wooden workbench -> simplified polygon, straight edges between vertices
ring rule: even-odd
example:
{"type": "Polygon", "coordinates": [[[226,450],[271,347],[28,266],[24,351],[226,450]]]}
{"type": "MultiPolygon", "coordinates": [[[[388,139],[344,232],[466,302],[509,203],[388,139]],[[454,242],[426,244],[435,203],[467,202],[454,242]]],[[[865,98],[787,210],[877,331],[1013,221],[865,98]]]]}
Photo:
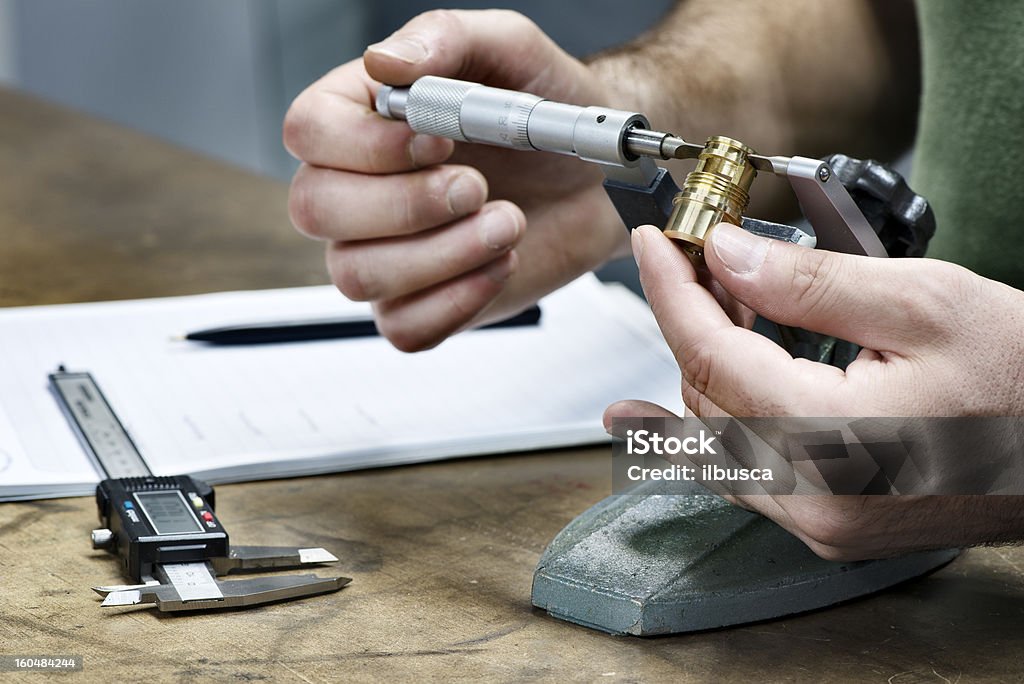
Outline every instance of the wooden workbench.
{"type": "MultiPolygon", "coordinates": [[[[121,582],[112,558],[90,548],[88,536],[97,518],[90,497],[0,505],[0,654],[77,654],[85,656],[84,672],[66,676],[80,680],[169,681],[285,681],[482,679],[567,679],[591,681],[817,681],[930,682],[1019,681],[1024,671],[1024,549],[977,549],[932,575],[864,600],[808,615],[721,631],[647,640],[608,636],[550,618],[530,607],[531,572],[546,543],[574,516],[610,492],[608,451],[599,448],[448,462],[310,478],[219,487],[217,509],[236,541],[323,546],[341,556],[340,570],[355,580],[339,593],[247,611],[175,617],[146,610],[101,610],[90,585],[121,582]]],[[[291,231],[286,214],[286,187],[109,124],[0,90],[0,306],[196,293],[205,291],[302,285],[325,282],[320,248],[291,231]]]]}

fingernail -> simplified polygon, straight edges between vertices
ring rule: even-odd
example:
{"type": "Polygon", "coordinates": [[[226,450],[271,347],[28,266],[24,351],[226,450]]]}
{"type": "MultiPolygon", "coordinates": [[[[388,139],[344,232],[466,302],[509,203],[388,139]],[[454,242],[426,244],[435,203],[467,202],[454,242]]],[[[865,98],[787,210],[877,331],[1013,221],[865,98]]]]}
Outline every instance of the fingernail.
{"type": "Polygon", "coordinates": [[[724,222],[715,227],[711,232],[710,241],[716,255],[729,270],[738,273],[750,273],[759,269],[764,262],[769,246],[767,239],[752,235],[740,228],[724,222]]]}
{"type": "Polygon", "coordinates": [[[409,36],[391,37],[381,42],[368,46],[366,50],[392,57],[408,64],[416,64],[425,60],[428,54],[426,47],[419,39],[409,36]]]}
{"type": "Polygon", "coordinates": [[[518,219],[505,209],[496,209],[486,213],[482,216],[479,231],[482,242],[491,249],[498,250],[503,250],[514,244],[519,235],[520,229],[518,219]]]}
{"type": "Polygon", "coordinates": [[[484,270],[485,275],[497,283],[503,283],[511,276],[515,269],[517,262],[516,253],[512,252],[502,257],[493,263],[484,270]]]}
{"type": "Polygon", "coordinates": [[[462,216],[478,209],[486,199],[486,189],[479,177],[470,173],[463,173],[458,176],[450,183],[447,193],[447,199],[449,210],[454,217],[462,216]]]}
{"type": "Polygon", "coordinates": [[[640,266],[644,249],[644,231],[642,226],[634,229],[631,233],[631,245],[635,261],[638,267],[640,266]]]}

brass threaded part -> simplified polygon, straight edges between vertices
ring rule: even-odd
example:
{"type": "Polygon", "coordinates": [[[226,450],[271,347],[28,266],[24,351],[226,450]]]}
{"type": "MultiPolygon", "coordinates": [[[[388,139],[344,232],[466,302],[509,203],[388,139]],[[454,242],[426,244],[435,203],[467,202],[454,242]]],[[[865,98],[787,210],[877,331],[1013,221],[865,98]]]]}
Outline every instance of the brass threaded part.
{"type": "Polygon", "coordinates": [[[705,237],[713,226],[724,221],[739,225],[749,202],[749,189],[756,175],[756,171],[748,162],[748,155],[753,154],[753,150],[740,142],[724,136],[713,136],[707,140],[704,149],[698,157],[697,167],[686,178],[680,191],[673,199],[674,208],[664,231],[667,236],[684,241],[686,250],[697,256],[702,256],[705,237]]]}
{"type": "Polygon", "coordinates": [[[707,139],[705,146],[705,151],[713,151],[722,154],[735,154],[738,160],[742,162],[746,161],[747,155],[756,154],[754,150],[738,140],[725,136],[712,136],[707,139]]]}
{"type": "Polygon", "coordinates": [[[726,180],[719,175],[701,172],[694,172],[688,175],[681,190],[673,200],[673,203],[690,199],[700,201],[706,201],[718,205],[724,205],[727,214],[739,216],[749,203],[749,194],[742,188],[726,180]]]}

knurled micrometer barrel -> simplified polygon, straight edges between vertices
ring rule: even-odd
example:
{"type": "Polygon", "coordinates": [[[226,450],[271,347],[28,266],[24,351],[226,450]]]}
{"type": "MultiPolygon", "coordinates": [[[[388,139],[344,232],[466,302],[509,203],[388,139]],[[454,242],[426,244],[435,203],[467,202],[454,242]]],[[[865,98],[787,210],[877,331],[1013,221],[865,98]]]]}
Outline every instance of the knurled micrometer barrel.
{"type": "Polygon", "coordinates": [[[625,151],[626,134],[633,130],[650,128],[647,120],[642,114],[595,106],[585,107],[549,101],[531,94],[495,88],[442,77],[424,76],[408,87],[380,86],[376,100],[377,112],[388,118],[406,120],[411,128],[417,132],[465,142],[482,143],[516,149],[532,149],[576,156],[587,161],[618,166],[632,167],[638,163],[638,157],[625,151]]]}

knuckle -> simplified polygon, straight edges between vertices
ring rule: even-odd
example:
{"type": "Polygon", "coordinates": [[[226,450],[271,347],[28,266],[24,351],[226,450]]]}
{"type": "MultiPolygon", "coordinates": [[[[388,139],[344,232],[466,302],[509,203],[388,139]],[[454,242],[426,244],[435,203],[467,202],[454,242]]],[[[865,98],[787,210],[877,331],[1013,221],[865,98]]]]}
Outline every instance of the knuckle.
{"type": "Polygon", "coordinates": [[[827,310],[830,304],[832,290],[830,284],[833,280],[839,267],[839,262],[833,255],[813,250],[802,250],[793,267],[789,296],[800,304],[800,309],[806,316],[821,310],[827,310]]]}
{"type": "Polygon", "coordinates": [[[472,255],[468,253],[472,243],[464,240],[450,241],[438,245],[434,253],[434,262],[432,271],[432,279],[436,280],[445,277],[455,277],[465,272],[468,268],[467,263],[471,261],[472,255]]]}
{"type": "Polygon", "coordinates": [[[417,16],[408,24],[409,28],[414,30],[425,28],[435,31],[442,35],[460,35],[463,26],[457,10],[445,9],[432,9],[417,16]]]}
{"type": "Polygon", "coordinates": [[[297,96],[288,109],[284,118],[282,126],[282,142],[287,151],[295,157],[302,159],[305,153],[310,123],[310,108],[308,102],[309,98],[308,90],[297,96]]]}
{"type": "Polygon", "coordinates": [[[815,515],[813,516],[804,516],[797,520],[799,528],[806,539],[820,547],[834,549],[842,544],[848,537],[847,527],[827,515],[815,515]]]}
{"type": "Polygon", "coordinates": [[[391,343],[397,349],[405,353],[412,353],[429,349],[437,345],[441,340],[432,340],[424,336],[420,330],[411,328],[402,324],[397,318],[386,313],[378,312],[376,318],[377,327],[381,335],[391,343]]]}
{"type": "MultiPolygon", "coordinates": [[[[352,144],[346,149],[340,150],[339,155],[346,155],[338,160],[344,167],[363,170],[370,174],[384,174],[394,172],[395,168],[391,153],[381,154],[381,150],[399,149],[406,148],[404,152],[394,155],[408,157],[407,147],[414,133],[411,129],[406,129],[396,135],[393,130],[381,131],[376,120],[371,120],[370,125],[360,126],[359,141],[353,139],[352,144]]],[[[371,111],[367,116],[378,116],[371,111]]]]}
{"type": "Polygon", "coordinates": [[[983,282],[968,270],[953,263],[936,260],[925,260],[920,262],[923,267],[922,276],[918,278],[920,286],[915,298],[945,312],[952,308],[959,308],[975,300],[979,293],[979,285],[983,282]]]}
{"type": "Polygon", "coordinates": [[[844,506],[833,501],[836,497],[829,496],[827,502],[803,508],[790,514],[809,546],[813,543],[826,552],[833,555],[847,553],[856,545],[863,532],[863,517],[859,514],[860,508],[856,507],[849,510],[844,506]]]}
{"type": "Polygon", "coordinates": [[[856,554],[844,549],[815,541],[812,539],[803,539],[804,542],[813,553],[823,560],[833,562],[848,562],[858,560],[856,554]]]}
{"type": "Polygon", "coordinates": [[[438,168],[410,175],[399,184],[391,205],[392,217],[392,225],[389,232],[404,234],[415,232],[423,228],[432,227],[437,220],[431,217],[440,217],[444,222],[452,217],[448,197],[448,188],[455,175],[450,168],[438,168]]]}
{"type": "Polygon", "coordinates": [[[697,417],[704,417],[714,415],[714,405],[707,397],[699,392],[691,385],[684,380],[682,383],[682,397],[684,405],[697,417]]]}
{"type": "Polygon", "coordinates": [[[374,297],[370,288],[358,265],[358,261],[348,249],[342,246],[335,245],[330,248],[328,260],[328,268],[332,281],[340,292],[348,298],[354,301],[371,301],[374,297]]]}
{"type": "Polygon", "coordinates": [[[443,289],[448,304],[448,308],[452,313],[451,319],[458,321],[461,324],[471,319],[478,311],[480,307],[474,307],[465,301],[464,297],[459,293],[459,288],[451,287],[447,287],[443,289]]]}
{"type": "Polygon", "coordinates": [[[339,291],[349,299],[355,301],[371,301],[372,297],[367,291],[361,277],[357,271],[351,268],[342,267],[332,271],[332,279],[339,291]]]}
{"type": "Polygon", "coordinates": [[[288,211],[290,219],[294,227],[301,233],[315,239],[321,238],[319,216],[316,206],[316,194],[311,186],[311,170],[303,164],[297,171],[289,188],[288,211]]]}
{"type": "Polygon", "coordinates": [[[715,358],[716,354],[714,348],[710,345],[703,344],[698,346],[689,346],[677,345],[673,352],[675,356],[679,361],[686,381],[698,395],[702,396],[706,394],[712,382],[716,362],[715,358]]]}
{"type": "Polygon", "coordinates": [[[393,148],[407,145],[414,133],[409,127],[384,126],[375,111],[368,107],[361,115],[352,114],[342,101],[348,98],[314,84],[296,98],[289,107],[282,124],[282,143],[291,155],[302,161],[324,167],[343,169],[364,169],[370,173],[382,173],[388,171],[393,163],[393,148]]]}
{"type": "Polygon", "coordinates": [[[540,29],[534,21],[519,11],[508,9],[494,10],[498,14],[502,25],[519,34],[540,33],[540,29]]]}
{"type": "Polygon", "coordinates": [[[390,225],[386,227],[385,232],[392,234],[406,234],[414,231],[425,212],[421,211],[422,206],[429,201],[430,193],[424,193],[421,185],[410,179],[406,179],[398,184],[389,204],[390,208],[390,225]]]}
{"type": "Polygon", "coordinates": [[[894,281],[902,284],[893,288],[887,295],[885,306],[898,312],[909,335],[916,339],[925,333],[934,340],[947,335],[957,333],[956,329],[949,329],[948,322],[952,311],[970,311],[975,308],[971,305],[984,296],[979,289],[983,281],[961,266],[936,260],[900,260],[887,266],[897,270],[898,276],[894,281]]]}
{"type": "Polygon", "coordinates": [[[681,388],[681,395],[685,406],[689,408],[696,416],[700,417],[701,413],[699,403],[702,395],[693,388],[687,381],[683,380],[681,388]]]}
{"type": "Polygon", "coordinates": [[[413,353],[426,350],[428,347],[421,342],[416,334],[410,333],[402,328],[388,327],[383,325],[383,320],[379,325],[383,336],[398,350],[405,353],[413,353]]]}

